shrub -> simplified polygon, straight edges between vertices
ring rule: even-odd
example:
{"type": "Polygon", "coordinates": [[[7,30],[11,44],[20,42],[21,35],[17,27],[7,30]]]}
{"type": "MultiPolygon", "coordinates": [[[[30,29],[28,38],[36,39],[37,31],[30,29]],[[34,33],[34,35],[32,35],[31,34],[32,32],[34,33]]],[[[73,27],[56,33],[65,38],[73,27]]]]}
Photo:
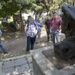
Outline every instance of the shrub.
{"type": "Polygon", "coordinates": [[[8,23],[8,27],[10,28],[14,28],[15,30],[15,26],[13,22],[9,22],[11,23],[8,23]]]}

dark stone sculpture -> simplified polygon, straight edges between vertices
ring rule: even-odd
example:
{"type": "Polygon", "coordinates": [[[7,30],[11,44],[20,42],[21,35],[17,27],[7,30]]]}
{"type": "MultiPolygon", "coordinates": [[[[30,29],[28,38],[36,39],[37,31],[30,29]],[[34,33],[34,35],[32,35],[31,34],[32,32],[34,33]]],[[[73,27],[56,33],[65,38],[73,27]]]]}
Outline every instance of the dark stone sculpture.
{"type": "Polygon", "coordinates": [[[62,14],[62,23],[61,30],[62,28],[62,33],[64,33],[66,37],[64,40],[59,43],[54,45],[54,51],[56,55],[58,55],[64,59],[68,60],[69,59],[74,57],[75,55],[75,7],[74,6],[64,5],[62,7],[63,16],[62,14]]]}

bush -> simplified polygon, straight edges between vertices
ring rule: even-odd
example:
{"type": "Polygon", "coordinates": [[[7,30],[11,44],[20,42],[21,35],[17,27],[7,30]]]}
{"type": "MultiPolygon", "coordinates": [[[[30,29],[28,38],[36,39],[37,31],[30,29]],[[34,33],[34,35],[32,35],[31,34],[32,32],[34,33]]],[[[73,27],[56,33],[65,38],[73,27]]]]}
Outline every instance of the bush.
{"type": "Polygon", "coordinates": [[[13,22],[9,22],[11,23],[8,23],[8,27],[14,28],[15,30],[15,26],[13,22]]]}
{"type": "Polygon", "coordinates": [[[43,24],[45,24],[46,18],[43,18],[42,20],[43,24]]]}

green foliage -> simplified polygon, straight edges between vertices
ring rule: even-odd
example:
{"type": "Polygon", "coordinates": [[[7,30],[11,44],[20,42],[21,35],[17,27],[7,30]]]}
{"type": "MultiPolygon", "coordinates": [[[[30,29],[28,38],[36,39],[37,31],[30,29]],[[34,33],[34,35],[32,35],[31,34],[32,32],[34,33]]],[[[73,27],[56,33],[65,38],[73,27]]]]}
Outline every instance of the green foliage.
{"type": "Polygon", "coordinates": [[[35,0],[15,0],[15,2],[19,4],[21,8],[20,11],[28,13],[31,12],[32,4],[33,2],[34,4],[35,0]]]}
{"type": "Polygon", "coordinates": [[[59,6],[55,4],[53,4],[50,8],[50,12],[54,12],[57,8],[58,9],[59,6]]]}
{"type": "Polygon", "coordinates": [[[43,6],[39,3],[37,1],[33,3],[32,2],[31,10],[35,12],[35,14],[40,14],[43,10],[43,6]]]}
{"type": "Polygon", "coordinates": [[[27,5],[35,1],[36,0],[15,0],[15,2],[23,5],[27,5]]]}
{"type": "Polygon", "coordinates": [[[43,18],[42,20],[43,24],[45,24],[46,18],[43,18]]]}
{"type": "Polygon", "coordinates": [[[39,11],[43,9],[43,7],[42,6],[38,6],[34,9],[37,11],[39,11]]]}
{"type": "MultiPolygon", "coordinates": [[[[17,12],[21,12],[20,11],[28,13],[32,11],[36,12],[34,13],[37,14],[41,14],[43,12],[48,12],[46,13],[51,12],[52,12],[56,10],[57,9],[62,6],[63,3],[65,3],[65,0],[0,0],[1,5],[0,6],[0,17],[6,17],[12,15],[17,12]]],[[[67,3],[73,3],[75,0],[66,0],[66,4],[67,3]],[[68,1],[69,2],[67,2],[67,1],[68,1]]]]}
{"type": "Polygon", "coordinates": [[[15,30],[16,30],[15,26],[13,22],[9,22],[11,23],[8,23],[7,28],[11,28],[15,30]]]}
{"type": "Polygon", "coordinates": [[[12,15],[20,9],[20,6],[19,8],[18,4],[12,2],[8,2],[10,3],[3,4],[1,9],[0,10],[0,17],[4,17],[11,16],[12,15]]]}
{"type": "Polygon", "coordinates": [[[0,0],[0,17],[7,17],[12,15],[18,11],[19,9],[20,11],[20,6],[16,3],[11,1],[14,1],[12,0],[0,0]]]}
{"type": "Polygon", "coordinates": [[[6,2],[11,0],[0,0],[0,2],[6,2]]]}

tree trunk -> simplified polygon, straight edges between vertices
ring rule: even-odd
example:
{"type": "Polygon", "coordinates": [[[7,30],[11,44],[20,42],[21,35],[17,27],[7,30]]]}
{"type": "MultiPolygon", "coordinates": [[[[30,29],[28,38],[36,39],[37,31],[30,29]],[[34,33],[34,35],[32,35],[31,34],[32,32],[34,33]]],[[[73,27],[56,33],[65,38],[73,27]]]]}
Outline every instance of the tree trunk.
{"type": "Polygon", "coordinates": [[[73,5],[74,7],[75,3],[73,0],[73,5]]]}
{"type": "Polygon", "coordinates": [[[21,30],[23,30],[23,25],[22,14],[22,10],[20,10],[20,18],[21,30]]]}

